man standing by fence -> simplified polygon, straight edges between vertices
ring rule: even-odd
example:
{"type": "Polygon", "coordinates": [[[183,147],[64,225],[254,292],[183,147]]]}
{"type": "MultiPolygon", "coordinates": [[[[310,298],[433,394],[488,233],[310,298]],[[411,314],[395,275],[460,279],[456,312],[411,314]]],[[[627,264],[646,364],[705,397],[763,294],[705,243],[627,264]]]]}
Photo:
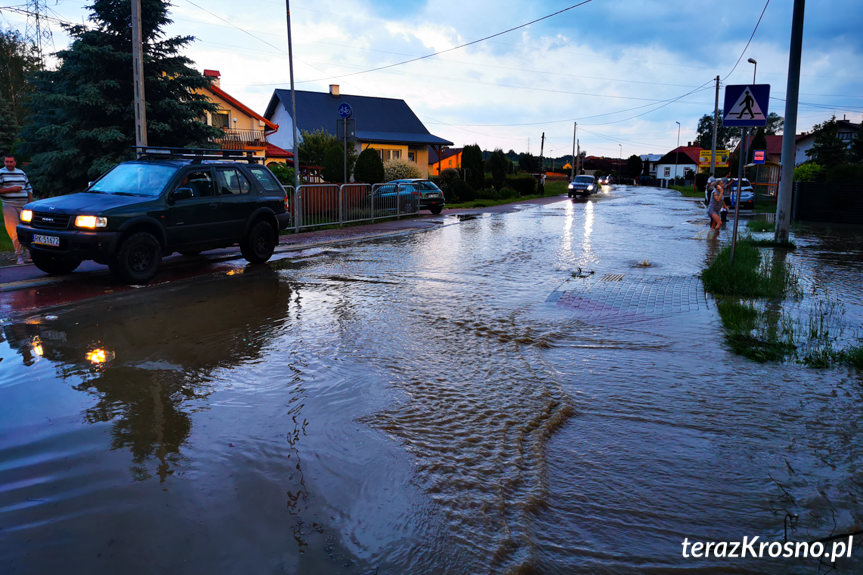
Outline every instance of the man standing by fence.
{"type": "Polygon", "coordinates": [[[32,189],[25,173],[16,167],[16,160],[12,155],[6,155],[4,161],[5,167],[0,170],[0,196],[2,200],[3,217],[7,233],[12,241],[16,256],[17,264],[21,265],[26,263],[24,257],[24,249],[18,241],[16,227],[19,222],[20,214],[24,206],[32,200],[32,189]]]}

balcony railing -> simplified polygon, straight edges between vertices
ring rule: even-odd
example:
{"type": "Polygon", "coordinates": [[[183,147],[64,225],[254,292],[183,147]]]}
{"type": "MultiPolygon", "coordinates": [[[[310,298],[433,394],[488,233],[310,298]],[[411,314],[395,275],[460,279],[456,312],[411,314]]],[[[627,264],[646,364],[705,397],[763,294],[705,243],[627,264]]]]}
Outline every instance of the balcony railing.
{"type": "Polygon", "coordinates": [[[250,147],[258,147],[262,148],[266,146],[266,140],[263,130],[247,130],[225,129],[223,135],[212,140],[220,145],[222,149],[246,149],[250,147]]]}

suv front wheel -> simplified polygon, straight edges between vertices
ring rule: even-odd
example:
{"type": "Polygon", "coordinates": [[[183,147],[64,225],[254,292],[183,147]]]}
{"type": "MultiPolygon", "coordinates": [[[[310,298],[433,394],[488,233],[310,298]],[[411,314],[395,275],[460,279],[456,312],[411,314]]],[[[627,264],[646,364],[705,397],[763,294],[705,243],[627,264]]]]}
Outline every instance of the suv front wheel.
{"type": "Polygon", "coordinates": [[[241,243],[241,249],[243,257],[248,261],[252,263],[264,263],[272,256],[277,242],[277,237],[276,232],[272,224],[265,220],[257,220],[251,227],[247,235],[241,243]]]}
{"type": "Polygon", "coordinates": [[[132,284],[143,284],[150,280],[156,273],[161,262],[161,245],[155,236],[147,232],[137,232],[129,236],[123,241],[109,265],[112,272],[126,282],[132,284]]]}

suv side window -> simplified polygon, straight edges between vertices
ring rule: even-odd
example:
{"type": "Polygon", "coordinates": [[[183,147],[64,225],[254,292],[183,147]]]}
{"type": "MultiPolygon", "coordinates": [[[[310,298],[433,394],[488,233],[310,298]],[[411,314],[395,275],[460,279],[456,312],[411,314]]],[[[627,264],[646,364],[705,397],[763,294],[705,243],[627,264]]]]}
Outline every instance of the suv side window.
{"type": "Polygon", "coordinates": [[[217,168],[217,179],[218,189],[220,194],[232,194],[237,195],[244,194],[248,194],[251,188],[251,184],[245,175],[235,168],[217,168]]]}
{"type": "Polygon", "coordinates": [[[198,169],[187,172],[182,182],[176,187],[181,188],[192,188],[195,197],[206,197],[215,195],[215,190],[211,172],[209,169],[198,169]]]}
{"type": "Polygon", "coordinates": [[[260,165],[250,165],[249,170],[255,178],[267,192],[276,193],[284,193],[284,188],[282,185],[269,169],[260,165]]]}

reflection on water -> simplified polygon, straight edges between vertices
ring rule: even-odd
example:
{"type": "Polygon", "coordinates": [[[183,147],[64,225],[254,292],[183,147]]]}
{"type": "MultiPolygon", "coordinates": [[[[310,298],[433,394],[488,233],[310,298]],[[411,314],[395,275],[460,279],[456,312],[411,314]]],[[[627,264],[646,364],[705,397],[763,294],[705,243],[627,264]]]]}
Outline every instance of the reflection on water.
{"type": "Polygon", "coordinates": [[[160,291],[156,300],[143,305],[140,297],[127,296],[113,301],[107,309],[77,308],[64,313],[62,323],[36,316],[5,328],[7,339],[30,366],[35,356],[54,364],[59,380],[74,382],[72,388],[90,394],[96,402],[82,413],[88,423],[107,422],[112,424],[112,448],[131,451],[135,478],[146,479],[154,472],[163,482],[170,473],[191,430],[191,422],[186,405],[209,395],[209,374],[216,368],[228,368],[260,358],[272,334],[279,332],[292,291],[274,274],[258,272],[243,277],[227,295],[217,281],[199,281],[189,285],[183,284],[160,291]],[[154,460],[155,469],[149,469],[148,462],[154,460]]]}
{"type": "MultiPolygon", "coordinates": [[[[76,571],[92,573],[643,573],[817,573],[817,560],[682,561],[679,545],[684,537],[701,540],[782,539],[785,514],[799,515],[793,537],[805,541],[842,533],[863,524],[859,463],[863,387],[858,374],[842,370],[805,371],[794,365],[756,365],[726,351],[718,318],[704,297],[691,294],[694,277],[722,243],[705,240],[702,211],[668,191],[618,187],[587,202],[561,201],[508,214],[484,216],[416,235],[351,245],[240,274],[149,289],[3,323],[0,368],[0,573],[28,574],[76,571]]],[[[790,255],[825,277],[841,277],[858,264],[834,262],[823,256],[790,255]]],[[[858,317],[859,283],[845,285],[851,318],[858,317]]],[[[837,566],[849,574],[862,564],[855,559],[837,566]]]]}

